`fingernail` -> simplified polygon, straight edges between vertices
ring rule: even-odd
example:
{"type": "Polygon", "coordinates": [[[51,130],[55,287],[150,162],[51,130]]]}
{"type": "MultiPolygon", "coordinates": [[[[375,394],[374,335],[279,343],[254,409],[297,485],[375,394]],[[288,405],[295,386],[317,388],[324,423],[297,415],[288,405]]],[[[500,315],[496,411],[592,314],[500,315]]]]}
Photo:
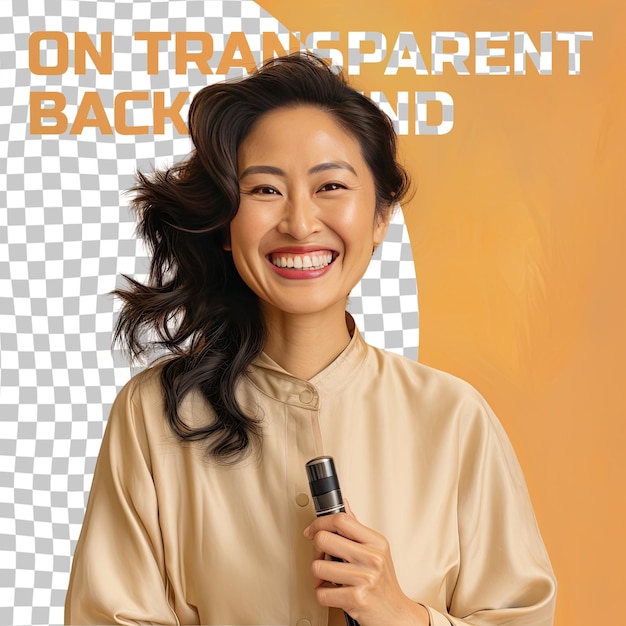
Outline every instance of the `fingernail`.
{"type": "Polygon", "coordinates": [[[306,529],[305,527],[304,534],[303,532],[305,538],[310,538],[310,533],[311,535],[310,528],[311,527],[307,527],[306,529]]]}

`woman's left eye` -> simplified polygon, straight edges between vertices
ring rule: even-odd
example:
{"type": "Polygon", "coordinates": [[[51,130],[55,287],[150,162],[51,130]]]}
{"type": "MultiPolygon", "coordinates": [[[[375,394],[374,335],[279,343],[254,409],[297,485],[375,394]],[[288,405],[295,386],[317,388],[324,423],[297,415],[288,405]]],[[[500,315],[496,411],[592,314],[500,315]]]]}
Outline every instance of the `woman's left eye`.
{"type": "Polygon", "coordinates": [[[346,186],[344,184],[335,182],[331,182],[326,184],[321,187],[319,191],[333,191],[341,189],[346,189],[346,186]]]}

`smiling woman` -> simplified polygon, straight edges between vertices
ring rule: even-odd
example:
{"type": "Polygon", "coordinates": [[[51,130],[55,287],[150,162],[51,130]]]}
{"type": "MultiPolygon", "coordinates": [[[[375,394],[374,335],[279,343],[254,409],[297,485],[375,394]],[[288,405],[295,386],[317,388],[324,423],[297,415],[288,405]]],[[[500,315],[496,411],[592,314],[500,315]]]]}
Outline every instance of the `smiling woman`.
{"type": "Polygon", "coordinates": [[[298,377],[307,379],[318,373],[321,365],[327,365],[348,345],[350,337],[344,319],[347,296],[365,272],[373,250],[383,239],[389,215],[389,207],[377,209],[374,179],[362,155],[358,141],[339,126],[330,114],[309,105],[277,109],[264,115],[237,150],[241,198],[238,211],[230,225],[230,249],[238,273],[259,298],[268,335],[264,351],[298,377]],[[321,331],[315,343],[321,354],[290,354],[287,363],[283,340],[286,332],[307,327],[321,331]]]}
{"type": "Polygon", "coordinates": [[[366,345],[345,308],[348,295],[364,273],[374,248],[383,240],[393,204],[405,198],[409,180],[396,159],[396,138],[388,117],[317,58],[297,55],[271,60],[249,78],[208,87],[198,93],[190,106],[189,126],[195,149],[187,160],[167,170],[139,176],[134,202],[140,233],[153,251],[148,285],[130,279],[130,288],[116,292],[124,302],[116,331],[135,358],[157,347],[169,353],[130,381],[115,401],[102,445],[66,600],[67,623],[260,625],[337,626],[347,615],[362,626],[397,625],[436,626],[494,624],[546,626],[552,623],[556,585],[514,453],[497,419],[477,392],[458,379],[366,345]],[[305,462],[321,455],[334,456],[350,506],[348,512],[317,519],[308,492],[305,462]]]}

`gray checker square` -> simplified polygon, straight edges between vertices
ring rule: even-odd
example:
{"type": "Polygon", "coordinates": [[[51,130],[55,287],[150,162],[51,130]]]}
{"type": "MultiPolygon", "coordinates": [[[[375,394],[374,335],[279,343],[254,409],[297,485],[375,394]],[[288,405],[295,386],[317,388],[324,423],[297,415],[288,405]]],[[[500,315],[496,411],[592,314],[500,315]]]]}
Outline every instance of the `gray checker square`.
{"type": "MultiPolygon", "coordinates": [[[[113,398],[133,372],[117,350],[111,350],[111,333],[118,305],[109,294],[123,273],[144,279],[147,266],[146,250],[134,236],[134,223],[122,191],[132,186],[135,169],[167,165],[189,153],[190,141],[166,121],[164,135],[105,134],[88,127],[80,134],[30,134],[30,93],[36,91],[62,92],[67,101],[64,112],[72,124],[82,96],[90,90],[98,93],[112,124],[114,95],[123,90],[163,90],[172,97],[180,90],[192,92],[224,76],[204,75],[191,65],[187,75],[176,75],[173,40],[161,43],[158,74],[150,76],[146,72],[145,43],[132,40],[136,31],[203,31],[212,34],[215,51],[210,63],[214,73],[230,32],[245,31],[257,62],[261,62],[261,31],[271,31],[287,37],[290,32],[252,0],[153,0],[1,0],[0,15],[0,429],[0,624],[61,624],[72,555],[77,543],[101,439],[113,398]],[[99,74],[88,58],[86,74],[76,76],[72,66],[62,75],[36,75],[29,70],[28,41],[34,31],[63,31],[72,45],[74,31],[93,33],[113,32],[113,75],[99,74]]],[[[352,291],[349,307],[368,342],[416,359],[418,346],[417,290],[410,244],[402,213],[398,211],[362,282],[352,291]]],[[[151,125],[151,107],[137,101],[127,113],[129,123],[151,125]]],[[[57,45],[48,41],[42,45],[41,63],[54,65],[57,45]]]]}

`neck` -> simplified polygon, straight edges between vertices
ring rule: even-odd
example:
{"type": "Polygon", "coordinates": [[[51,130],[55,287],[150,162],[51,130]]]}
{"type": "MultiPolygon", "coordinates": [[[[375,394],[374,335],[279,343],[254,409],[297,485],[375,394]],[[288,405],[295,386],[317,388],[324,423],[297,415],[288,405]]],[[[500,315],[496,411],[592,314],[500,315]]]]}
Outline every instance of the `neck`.
{"type": "Polygon", "coordinates": [[[308,380],[324,369],[343,351],[350,341],[350,335],[346,322],[343,306],[340,310],[330,311],[312,315],[294,315],[278,311],[264,310],[267,333],[267,338],[264,350],[269,357],[291,374],[303,380],[308,380]]]}

